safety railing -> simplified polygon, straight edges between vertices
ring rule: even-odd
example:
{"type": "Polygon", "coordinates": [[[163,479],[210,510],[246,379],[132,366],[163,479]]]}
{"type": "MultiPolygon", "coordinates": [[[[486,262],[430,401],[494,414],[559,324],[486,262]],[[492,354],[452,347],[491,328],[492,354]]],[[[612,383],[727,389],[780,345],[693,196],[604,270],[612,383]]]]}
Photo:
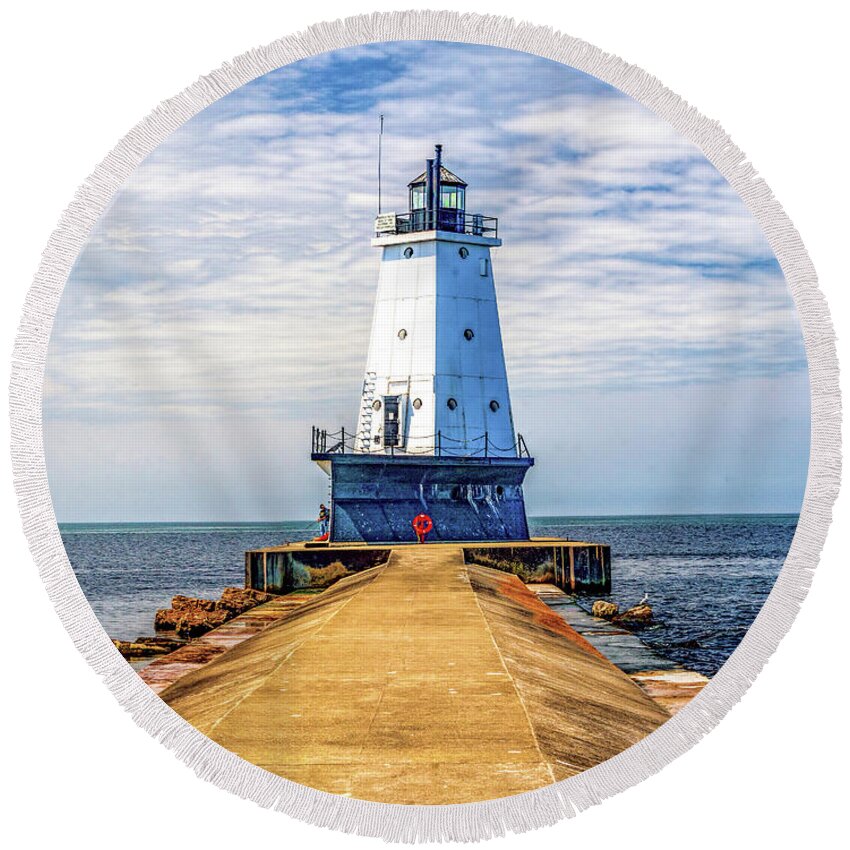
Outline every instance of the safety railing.
{"type": "Polygon", "coordinates": [[[402,234],[435,230],[487,237],[498,238],[498,218],[479,214],[469,214],[459,210],[442,209],[429,211],[422,209],[403,214],[390,213],[379,215],[375,223],[375,236],[402,234]]]}
{"type": "Polygon", "coordinates": [[[378,445],[373,448],[365,449],[362,444],[358,445],[357,433],[343,428],[333,432],[313,426],[311,453],[315,455],[331,455],[346,454],[394,456],[481,457],[506,457],[531,458],[530,454],[523,436],[519,433],[513,445],[505,447],[500,446],[491,440],[488,430],[478,436],[462,440],[451,437],[439,431],[435,434],[424,437],[415,437],[416,448],[378,445]]]}

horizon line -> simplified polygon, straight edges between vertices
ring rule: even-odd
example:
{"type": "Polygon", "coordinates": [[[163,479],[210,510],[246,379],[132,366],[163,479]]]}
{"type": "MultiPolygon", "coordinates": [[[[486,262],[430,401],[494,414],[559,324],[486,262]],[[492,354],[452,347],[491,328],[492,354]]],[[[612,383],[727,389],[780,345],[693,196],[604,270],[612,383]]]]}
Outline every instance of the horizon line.
{"type": "MultiPolygon", "coordinates": [[[[579,520],[653,517],[750,516],[800,516],[799,511],[731,511],[725,512],[711,511],[709,512],[651,513],[574,514],[562,514],[528,515],[528,520],[561,519],[572,519],[579,520]]],[[[75,520],[71,521],[57,520],[57,525],[199,525],[219,525],[278,524],[300,522],[314,524],[315,520],[297,518],[295,519],[269,520],[222,520],[218,519],[200,520],[75,520]]]]}

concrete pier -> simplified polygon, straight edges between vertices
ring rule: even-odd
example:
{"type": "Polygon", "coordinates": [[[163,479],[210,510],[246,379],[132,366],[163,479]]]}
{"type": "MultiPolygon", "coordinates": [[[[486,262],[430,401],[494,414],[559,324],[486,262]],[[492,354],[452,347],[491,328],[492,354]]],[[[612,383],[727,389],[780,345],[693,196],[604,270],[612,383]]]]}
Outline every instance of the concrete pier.
{"type": "Polygon", "coordinates": [[[537,788],[580,772],[619,753],[665,722],[670,715],[514,576],[469,562],[460,545],[397,546],[384,563],[343,579],[281,620],[164,689],[160,696],[184,718],[221,745],[269,771],[322,790],[377,801],[414,804],[456,803],[501,797],[537,788]]]}
{"type": "MultiPolygon", "coordinates": [[[[547,581],[570,593],[609,593],[611,588],[611,567],[610,546],[558,538],[533,538],[526,541],[499,541],[452,543],[427,543],[419,547],[435,553],[460,550],[466,563],[481,565],[520,576],[525,581],[547,581]]],[[[299,542],[245,552],[245,586],[273,593],[287,593],[296,587],[299,568],[323,568],[336,561],[353,573],[386,563],[393,551],[402,552],[419,544],[384,543],[380,544],[299,542]]]]}

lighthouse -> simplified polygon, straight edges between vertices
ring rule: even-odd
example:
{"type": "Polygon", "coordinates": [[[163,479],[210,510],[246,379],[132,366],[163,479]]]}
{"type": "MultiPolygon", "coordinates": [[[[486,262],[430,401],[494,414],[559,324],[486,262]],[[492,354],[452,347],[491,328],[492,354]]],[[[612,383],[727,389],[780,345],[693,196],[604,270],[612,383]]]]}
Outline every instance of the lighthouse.
{"type": "Polygon", "coordinates": [[[331,478],[330,542],[415,542],[411,519],[425,512],[434,524],[428,540],[459,541],[529,540],[522,485],[526,473],[533,463],[522,437],[515,430],[503,350],[491,251],[501,245],[496,218],[466,211],[467,184],[443,164],[440,144],[422,172],[408,184],[408,212],[378,214],[372,245],[381,251],[380,271],[356,429],[333,432],[314,427],[311,456],[331,478]]]}

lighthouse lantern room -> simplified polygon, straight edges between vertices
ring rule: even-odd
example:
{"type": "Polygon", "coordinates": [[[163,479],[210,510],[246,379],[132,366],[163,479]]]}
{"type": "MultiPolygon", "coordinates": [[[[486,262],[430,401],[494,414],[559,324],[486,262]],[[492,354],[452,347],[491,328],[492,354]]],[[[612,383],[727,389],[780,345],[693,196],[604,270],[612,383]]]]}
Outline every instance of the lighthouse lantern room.
{"type": "Polygon", "coordinates": [[[314,427],[312,457],[331,477],[331,541],[401,542],[417,539],[410,520],[424,512],[434,520],[429,540],[528,540],[522,481],[533,461],[513,423],[490,252],[501,244],[496,218],[466,212],[466,183],[442,165],[442,148],[437,144],[434,159],[427,159],[425,171],[409,183],[409,212],[378,215],[372,244],[382,251],[377,293],[356,431],[331,433],[314,427]]]}

